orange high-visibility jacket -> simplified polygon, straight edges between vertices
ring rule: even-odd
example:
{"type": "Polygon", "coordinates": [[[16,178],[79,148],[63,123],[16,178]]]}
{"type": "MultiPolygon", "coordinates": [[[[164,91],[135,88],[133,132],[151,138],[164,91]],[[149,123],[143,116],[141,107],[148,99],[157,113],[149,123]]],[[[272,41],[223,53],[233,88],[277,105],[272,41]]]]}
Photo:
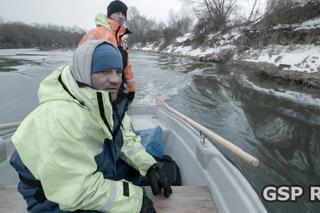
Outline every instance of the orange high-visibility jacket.
{"type": "MultiPolygon", "coordinates": [[[[113,43],[114,45],[118,47],[122,47],[126,54],[128,53],[128,49],[126,45],[126,42],[122,37],[129,32],[128,29],[118,23],[112,19],[108,19],[104,14],[98,14],[95,19],[96,25],[97,27],[94,28],[90,30],[84,35],[80,41],[80,45],[81,44],[88,40],[106,40],[113,43]]],[[[125,66],[123,71],[124,73],[125,82],[127,86],[128,90],[128,92],[135,92],[136,90],[136,84],[133,78],[133,73],[131,64],[129,60],[129,57],[127,57],[127,65],[125,66]]],[[[125,57],[124,60],[126,60],[125,57]]]]}

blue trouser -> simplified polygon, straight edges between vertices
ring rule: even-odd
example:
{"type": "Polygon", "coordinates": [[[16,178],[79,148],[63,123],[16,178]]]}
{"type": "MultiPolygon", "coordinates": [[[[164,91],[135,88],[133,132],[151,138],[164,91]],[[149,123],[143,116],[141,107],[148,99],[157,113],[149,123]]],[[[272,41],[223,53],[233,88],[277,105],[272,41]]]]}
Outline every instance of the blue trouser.
{"type": "MultiPolygon", "coordinates": [[[[38,189],[38,187],[35,188],[28,186],[20,181],[18,185],[18,190],[23,196],[27,203],[27,211],[34,213],[63,213],[67,211],[61,211],[57,204],[46,199],[42,203],[38,201],[35,197],[36,192],[38,189]]],[[[125,179],[137,185],[140,183],[140,174],[133,168],[124,162],[123,160],[119,159],[116,164],[117,169],[117,173],[114,175],[109,177],[108,179],[117,180],[125,179]]],[[[19,174],[24,176],[22,177],[32,180],[34,178],[27,168],[23,164],[16,150],[11,157],[11,162],[12,166],[18,170],[20,170],[19,174]]],[[[87,210],[79,210],[78,212],[88,213],[93,212],[97,212],[99,211],[87,210]]]]}

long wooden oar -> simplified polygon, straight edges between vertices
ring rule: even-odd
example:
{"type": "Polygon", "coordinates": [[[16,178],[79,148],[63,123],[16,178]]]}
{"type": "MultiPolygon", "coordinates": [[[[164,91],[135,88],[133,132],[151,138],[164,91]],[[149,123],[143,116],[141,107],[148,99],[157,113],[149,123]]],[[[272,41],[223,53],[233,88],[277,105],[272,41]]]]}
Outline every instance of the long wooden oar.
{"type": "Polygon", "coordinates": [[[17,128],[19,126],[21,122],[16,122],[12,123],[0,124],[0,130],[4,130],[13,128],[17,128]]]}
{"type": "Polygon", "coordinates": [[[213,141],[217,142],[222,145],[229,150],[234,154],[239,157],[243,160],[250,165],[254,167],[258,167],[259,165],[259,160],[243,150],[229,141],[220,136],[188,117],[170,107],[162,100],[158,97],[156,97],[156,101],[157,105],[161,106],[170,111],[185,121],[194,128],[199,131],[204,135],[211,141],[213,141]]]}

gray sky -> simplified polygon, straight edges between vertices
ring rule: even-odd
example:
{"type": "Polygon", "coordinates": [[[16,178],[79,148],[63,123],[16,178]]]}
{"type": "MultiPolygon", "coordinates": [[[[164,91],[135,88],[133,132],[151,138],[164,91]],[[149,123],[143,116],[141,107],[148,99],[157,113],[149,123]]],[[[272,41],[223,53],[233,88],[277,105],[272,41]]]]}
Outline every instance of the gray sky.
{"type": "MultiPolygon", "coordinates": [[[[75,26],[75,25],[87,30],[95,26],[94,19],[97,13],[106,13],[106,9],[111,0],[89,0],[85,1],[73,0],[1,0],[0,15],[5,21],[21,21],[27,23],[48,23],[67,26],[75,26]]],[[[171,8],[175,11],[180,10],[182,3],[178,0],[161,0],[157,1],[153,0],[123,0],[129,7],[134,6],[139,10],[141,14],[146,16],[149,18],[166,21],[168,16],[168,12],[171,8]]]]}

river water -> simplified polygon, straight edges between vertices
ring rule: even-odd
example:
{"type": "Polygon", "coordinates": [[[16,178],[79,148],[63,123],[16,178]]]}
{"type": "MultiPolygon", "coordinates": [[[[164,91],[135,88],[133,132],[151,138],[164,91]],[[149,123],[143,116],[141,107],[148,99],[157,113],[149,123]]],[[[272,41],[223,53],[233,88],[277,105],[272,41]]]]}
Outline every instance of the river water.
{"type": "MultiPolygon", "coordinates": [[[[136,51],[131,51],[131,59],[138,88],[135,102],[143,104],[155,104],[154,97],[159,96],[175,109],[183,113],[257,157],[261,162],[260,168],[252,168],[233,156],[222,147],[218,147],[232,163],[238,167],[261,197],[261,190],[267,185],[300,185],[304,187],[307,194],[309,185],[320,185],[320,107],[320,96],[319,91],[300,87],[286,82],[276,81],[267,77],[235,67],[199,62],[188,58],[136,51]]],[[[13,50],[0,50],[0,123],[20,121],[37,105],[37,89],[40,81],[57,67],[70,62],[72,57],[72,50],[61,50],[49,51],[33,49],[17,49],[13,50]]],[[[298,202],[263,202],[269,212],[293,212],[297,213],[306,212],[319,212],[320,204],[307,201],[309,195],[305,194],[298,202]]]]}

